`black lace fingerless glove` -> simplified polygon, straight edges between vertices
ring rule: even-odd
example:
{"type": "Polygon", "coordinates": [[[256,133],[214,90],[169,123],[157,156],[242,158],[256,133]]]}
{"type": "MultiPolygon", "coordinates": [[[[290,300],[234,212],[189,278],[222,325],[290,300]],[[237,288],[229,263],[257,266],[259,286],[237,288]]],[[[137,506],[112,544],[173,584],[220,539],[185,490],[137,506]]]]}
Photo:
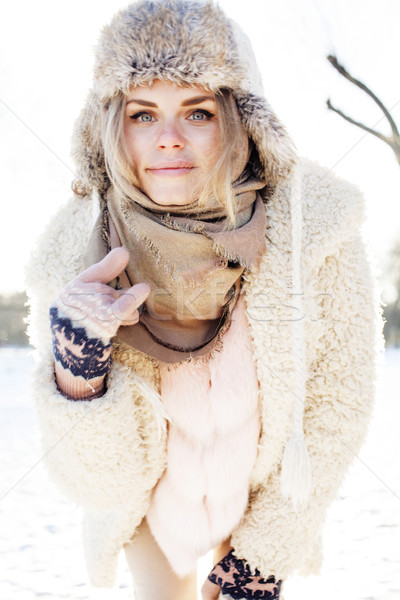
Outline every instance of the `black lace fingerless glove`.
{"type": "Polygon", "coordinates": [[[279,600],[282,581],[276,581],[272,575],[266,579],[262,578],[258,570],[253,574],[245,561],[237,558],[233,555],[232,549],[213,569],[208,576],[209,580],[220,587],[222,594],[229,596],[235,600],[279,600]]]}

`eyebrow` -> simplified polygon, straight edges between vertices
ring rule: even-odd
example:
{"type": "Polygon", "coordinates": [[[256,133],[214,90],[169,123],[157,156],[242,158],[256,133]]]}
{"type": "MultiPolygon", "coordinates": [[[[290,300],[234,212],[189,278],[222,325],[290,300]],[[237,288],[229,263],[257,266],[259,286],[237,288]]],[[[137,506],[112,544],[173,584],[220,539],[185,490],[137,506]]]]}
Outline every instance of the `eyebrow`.
{"type": "MultiPolygon", "coordinates": [[[[190,98],[182,102],[182,106],[189,106],[202,103],[208,100],[214,101],[214,97],[209,95],[205,96],[198,97],[190,98]]],[[[157,108],[157,104],[146,100],[138,99],[131,99],[125,104],[135,103],[144,106],[150,107],[157,108]]]]}

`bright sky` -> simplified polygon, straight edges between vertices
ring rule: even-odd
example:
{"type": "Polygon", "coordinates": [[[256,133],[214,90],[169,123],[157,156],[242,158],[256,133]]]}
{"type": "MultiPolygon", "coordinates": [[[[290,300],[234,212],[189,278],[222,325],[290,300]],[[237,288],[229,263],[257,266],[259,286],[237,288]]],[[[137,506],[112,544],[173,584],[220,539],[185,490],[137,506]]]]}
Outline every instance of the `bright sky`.
{"type": "MultiPolygon", "coordinates": [[[[381,141],[346,122],[326,108],[326,99],[356,119],[387,134],[389,127],[379,108],[363,93],[337,74],[326,59],[327,54],[335,53],[353,75],[366,83],[381,98],[400,127],[400,53],[398,35],[400,20],[400,2],[395,0],[265,0],[220,0],[221,5],[229,15],[239,22],[251,39],[262,72],[266,96],[291,133],[299,152],[334,170],[337,174],[356,183],[365,193],[368,210],[366,234],[379,261],[383,266],[385,254],[396,238],[400,240],[400,168],[391,149],[381,141]]],[[[74,168],[69,153],[72,126],[90,86],[94,46],[101,28],[117,10],[127,5],[125,0],[71,0],[67,3],[51,0],[0,0],[0,118],[1,128],[0,157],[2,188],[3,226],[0,238],[1,268],[0,293],[23,289],[23,268],[35,239],[51,216],[69,197],[74,168]]]]}

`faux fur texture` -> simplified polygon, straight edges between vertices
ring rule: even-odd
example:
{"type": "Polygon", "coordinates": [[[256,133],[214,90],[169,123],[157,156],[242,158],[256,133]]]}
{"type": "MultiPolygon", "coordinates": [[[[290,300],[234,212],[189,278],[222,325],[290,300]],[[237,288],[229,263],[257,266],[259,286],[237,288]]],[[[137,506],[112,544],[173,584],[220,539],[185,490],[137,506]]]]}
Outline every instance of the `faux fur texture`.
{"type": "Polygon", "coordinates": [[[247,505],[250,474],[255,461],[260,430],[259,419],[258,384],[246,319],[244,301],[240,297],[232,315],[232,324],[225,336],[222,350],[215,353],[209,362],[185,363],[174,368],[161,368],[161,394],[165,408],[172,421],[169,425],[167,469],[155,488],[147,518],[151,531],[175,571],[182,577],[194,570],[198,558],[221,543],[239,522],[247,505]]]}
{"type": "MultiPolygon", "coordinates": [[[[247,316],[260,391],[261,434],[255,463],[250,478],[249,500],[243,517],[232,533],[232,542],[237,558],[243,558],[263,575],[284,578],[295,571],[317,572],[321,558],[320,536],[327,510],[365,436],[374,397],[378,351],[382,348],[381,319],[374,278],[360,231],[364,216],[363,200],[358,190],[316,163],[301,158],[299,165],[302,187],[303,219],[303,270],[306,283],[303,319],[305,323],[307,357],[306,405],[304,418],[305,438],[313,469],[312,492],[308,506],[297,514],[291,503],[283,501],[280,488],[280,467],[283,450],[291,432],[293,403],[293,368],[291,320],[298,317],[291,305],[290,257],[291,247],[290,209],[290,180],[280,183],[266,207],[268,248],[259,273],[249,276],[244,286],[247,316]]],[[[105,396],[91,402],[71,402],[58,394],[54,382],[48,309],[62,287],[83,269],[82,256],[99,209],[97,203],[74,199],[67,203],[51,221],[31,257],[26,273],[31,315],[29,330],[38,358],[33,390],[49,472],[65,494],[85,509],[84,536],[88,568],[94,585],[114,585],[118,551],[127,543],[150,506],[152,491],[164,472],[167,462],[166,436],[159,433],[152,397],[159,388],[159,374],[153,361],[122,345],[115,348],[105,396]]]]}
{"type": "Polygon", "coordinates": [[[179,85],[200,85],[214,92],[223,88],[232,90],[237,102],[239,113],[246,130],[256,144],[268,184],[270,188],[289,175],[296,161],[295,149],[291,138],[263,95],[261,79],[249,41],[238,25],[226,16],[212,0],[141,0],[116,14],[111,23],[103,29],[96,52],[93,86],[88,96],[86,104],[76,123],[73,139],[73,156],[76,163],[80,191],[89,193],[94,189],[103,195],[109,184],[105,169],[100,130],[100,116],[110,99],[120,93],[126,94],[132,86],[136,86],[160,79],[173,82],[179,85]]]}

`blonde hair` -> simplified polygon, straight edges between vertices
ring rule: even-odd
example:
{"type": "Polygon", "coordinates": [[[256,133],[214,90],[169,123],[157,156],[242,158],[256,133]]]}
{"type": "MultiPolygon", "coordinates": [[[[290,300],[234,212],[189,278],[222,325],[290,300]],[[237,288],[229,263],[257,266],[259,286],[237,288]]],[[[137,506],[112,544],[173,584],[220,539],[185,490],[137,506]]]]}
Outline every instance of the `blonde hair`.
{"type": "MultiPolygon", "coordinates": [[[[207,181],[200,190],[193,190],[193,195],[197,197],[199,207],[206,207],[212,198],[225,208],[228,219],[234,228],[236,222],[233,183],[233,170],[237,161],[243,158],[244,142],[246,154],[248,150],[248,139],[240,120],[235,100],[230,90],[220,90],[214,95],[218,109],[219,131],[219,148],[218,157],[210,173],[207,181]]],[[[106,169],[111,182],[122,194],[131,197],[132,187],[140,188],[135,167],[129,159],[124,141],[123,126],[126,103],[126,97],[122,94],[113,98],[103,112],[101,126],[106,169]]]]}

